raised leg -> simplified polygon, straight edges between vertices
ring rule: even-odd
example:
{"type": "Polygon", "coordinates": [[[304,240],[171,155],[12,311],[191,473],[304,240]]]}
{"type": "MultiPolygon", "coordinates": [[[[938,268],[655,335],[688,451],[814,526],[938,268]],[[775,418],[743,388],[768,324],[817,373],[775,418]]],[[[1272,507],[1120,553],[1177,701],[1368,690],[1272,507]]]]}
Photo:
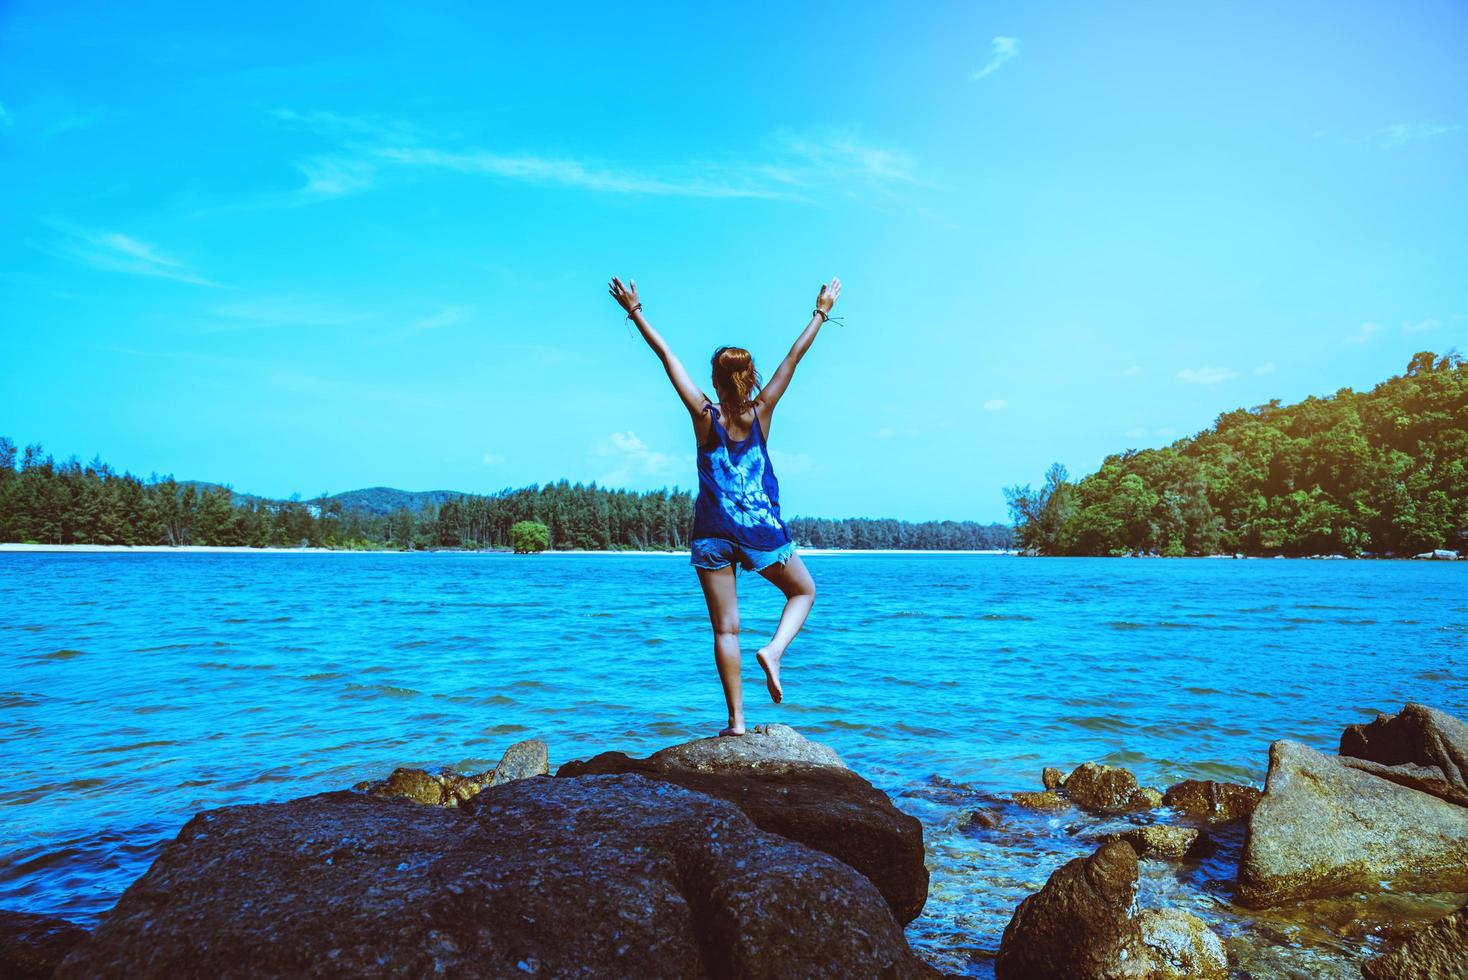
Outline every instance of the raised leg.
{"type": "Polygon", "coordinates": [[[714,647],[715,659],[728,710],[728,726],[719,733],[722,735],[744,735],[745,727],[742,706],[741,659],[739,644],[739,621],[735,570],[732,564],[717,570],[697,569],[699,579],[707,604],[714,635],[714,647]]]}
{"type": "Polygon", "coordinates": [[[797,554],[783,564],[776,564],[762,570],[760,574],[780,588],[787,599],[775,634],[770,642],[757,653],[757,660],[766,674],[768,688],[772,701],[778,704],[784,699],[780,676],[780,662],[786,650],[804,624],[813,605],[816,591],[814,580],[797,554]]]}

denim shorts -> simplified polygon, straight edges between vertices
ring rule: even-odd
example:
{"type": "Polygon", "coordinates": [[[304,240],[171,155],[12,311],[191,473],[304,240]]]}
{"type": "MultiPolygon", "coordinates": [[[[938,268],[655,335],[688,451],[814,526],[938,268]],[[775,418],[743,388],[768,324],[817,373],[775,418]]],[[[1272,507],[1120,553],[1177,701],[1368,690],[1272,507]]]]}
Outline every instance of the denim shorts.
{"type": "Polygon", "coordinates": [[[775,550],[763,551],[748,549],[728,539],[710,537],[695,539],[690,545],[690,563],[695,567],[710,570],[721,569],[736,561],[746,570],[761,571],[774,564],[787,562],[795,553],[793,542],[787,542],[775,550]]]}

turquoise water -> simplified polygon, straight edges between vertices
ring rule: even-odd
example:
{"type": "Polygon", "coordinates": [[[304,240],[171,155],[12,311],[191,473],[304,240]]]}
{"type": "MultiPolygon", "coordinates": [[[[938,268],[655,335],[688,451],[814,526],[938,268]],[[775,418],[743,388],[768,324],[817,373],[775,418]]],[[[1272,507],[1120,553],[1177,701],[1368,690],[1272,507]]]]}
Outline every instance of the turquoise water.
{"type": "MultiPolygon", "coordinates": [[[[549,742],[553,764],[613,748],[639,753],[714,732],[725,722],[703,603],[685,557],[633,555],[507,555],[0,554],[0,906],[94,921],[197,809],[275,799],[346,787],[401,765],[486,769],[510,742],[535,735],[549,742]]],[[[956,830],[955,814],[996,794],[1038,787],[1040,767],[1096,760],[1128,766],[1156,786],[1188,777],[1262,781],[1269,741],[1287,737],[1333,751],[1342,726],[1419,699],[1468,717],[1468,563],[1038,559],[953,555],[808,556],[820,592],[812,619],[785,662],[786,705],[770,706],[751,656],[745,678],[749,723],[783,721],[824,742],[928,825],[934,898],[909,934],[947,967],[981,974],[1015,902],[1081,847],[1074,822],[1007,813],[1004,834],[956,830]]],[[[771,585],[745,574],[740,611],[750,653],[773,630],[781,600],[771,585]]]]}

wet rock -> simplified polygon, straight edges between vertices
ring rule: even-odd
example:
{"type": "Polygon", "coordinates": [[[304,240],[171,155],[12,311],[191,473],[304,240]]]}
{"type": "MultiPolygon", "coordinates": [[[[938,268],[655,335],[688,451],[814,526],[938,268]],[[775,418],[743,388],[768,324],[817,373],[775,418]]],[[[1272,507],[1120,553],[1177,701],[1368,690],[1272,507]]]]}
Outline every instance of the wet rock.
{"type": "Polygon", "coordinates": [[[1164,796],[1162,792],[1152,787],[1140,787],[1133,799],[1133,804],[1140,809],[1155,809],[1161,807],[1164,802],[1164,796]]]}
{"type": "Polygon", "coordinates": [[[1119,813],[1152,807],[1152,797],[1143,793],[1134,774],[1123,768],[1088,762],[1074,769],[1061,784],[1065,793],[1073,802],[1086,809],[1102,813],[1119,813]]]}
{"type": "Polygon", "coordinates": [[[1414,932],[1406,941],[1363,965],[1362,972],[1364,980],[1468,980],[1468,905],[1414,932]]]}
{"type": "Polygon", "coordinates": [[[1003,934],[994,970],[997,980],[1048,980],[1052,978],[1103,978],[1139,940],[1139,929],[1127,914],[1135,896],[1138,876],[1137,856],[1129,845],[1115,842],[1102,845],[1092,856],[1073,859],[1052,874],[1043,889],[1020,902],[1003,934]]]}
{"type": "Polygon", "coordinates": [[[1138,857],[1152,857],[1174,859],[1200,855],[1206,852],[1206,840],[1196,828],[1152,824],[1109,835],[1106,840],[1120,840],[1130,845],[1138,857]]]}
{"type": "Polygon", "coordinates": [[[1064,775],[1063,771],[1054,767],[1044,767],[1042,774],[1042,782],[1046,791],[1054,791],[1058,789],[1063,781],[1064,775]]]}
{"type": "Polygon", "coordinates": [[[1168,788],[1162,799],[1166,806],[1189,816],[1206,819],[1212,822],[1229,822],[1247,818],[1252,814],[1262,794],[1260,790],[1252,786],[1212,781],[1186,780],[1168,788]]]}
{"type": "Polygon", "coordinates": [[[974,827],[985,829],[994,829],[1001,825],[1002,820],[998,813],[990,810],[980,809],[970,809],[961,812],[956,819],[956,825],[961,828],[974,827]]]}
{"type": "Polygon", "coordinates": [[[833,750],[804,738],[788,726],[772,725],[739,737],[704,739],[660,751],[645,759],[635,759],[619,752],[604,753],[584,762],[568,762],[557,771],[557,778],[629,772],[668,782],[733,803],[761,829],[832,855],[868,877],[886,898],[899,922],[906,924],[920,914],[929,890],[921,822],[897,809],[886,795],[843,765],[833,750]]]}
{"type": "Polygon", "coordinates": [[[1070,801],[1052,791],[1037,792],[1029,791],[1022,791],[1012,794],[1012,798],[1015,803],[1028,809],[1047,811],[1068,809],[1071,805],[1070,801]]]}
{"type": "Polygon", "coordinates": [[[1293,899],[1389,889],[1431,892],[1468,890],[1468,809],[1348,767],[1299,743],[1278,740],[1270,748],[1270,766],[1265,791],[1251,819],[1238,877],[1238,901],[1259,908],[1293,899]]]}
{"type": "Polygon", "coordinates": [[[1222,940],[1197,916],[1179,909],[1144,910],[1138,917],[1141,946],[1145,954],[1137,958],[1143,967],[1136,975],[1152,980],[1224,980],[1228,975],[1228,960],[1222,940]]]}
{"type": "Polygon", "coordinates": [[[996,980],[1122,980],[1180,980],[1185,977],[1219,980],[1228,974],[1222,941],[1200,920],[1186,912],[1171,909],[1131,914],[1138,881],[1138,859],[1130,845],[1116,840],[1102,845],[1092,856],[1073,859],[1054,873],[1040,891],[1021,902],[1004,932],[995,966],[996,980]]]}
{"type": "Polygon", "coordinates": [[[0,976],[17,980],[40,980],[51,977],[57,966],[72,949],[88,936],[86,930],[65,919],[44,915],[0,910],[0,976]]]}
{"type": "Polygon", "coordinates": [[[506,751],[491,775],[490,785],[498,786],[514,780],[549,774],[548,751],[546,743],[538,739],[530,739],[513,744],[506,751]]]}
{"type": "Polygon", "coordinates": [[[1422,704],[1409,703],[1395,716],[1378,715],[1372,723],[1347,726],[1342,735],[1339,752],[1346,764],[1464,806],[1468,806],[1468,725],[1449,714],[1422,704]]]}
{"type": "Polygon", "coordinates": [[[886,902],[867,878],[826,854],[760,830],[736,806],[662,781],[621,775],[519,780],[481,792],[472,813],[339,791],[282,803],[228,807],[197,814],[60,968],[57,978],[326,976],[330,977],[449,976],[923,976],[930,972],[913,956],[886,902]]]}

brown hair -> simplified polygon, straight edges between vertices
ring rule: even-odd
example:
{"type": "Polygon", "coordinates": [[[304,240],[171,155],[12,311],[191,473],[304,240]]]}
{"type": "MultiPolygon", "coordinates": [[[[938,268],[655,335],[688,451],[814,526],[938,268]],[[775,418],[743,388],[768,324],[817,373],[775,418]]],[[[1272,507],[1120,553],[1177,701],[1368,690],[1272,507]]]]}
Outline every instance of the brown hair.
{"type": "Polygon", "coordinates": [[[720,410],[726,418],[738,418],[751,403],[752,396],[762,386],[762,378],[755,368],[753,358],[749,351],[739,347],[725,346],[715,351],[711,359],[713,384],[718,395],[720,410]]]}

